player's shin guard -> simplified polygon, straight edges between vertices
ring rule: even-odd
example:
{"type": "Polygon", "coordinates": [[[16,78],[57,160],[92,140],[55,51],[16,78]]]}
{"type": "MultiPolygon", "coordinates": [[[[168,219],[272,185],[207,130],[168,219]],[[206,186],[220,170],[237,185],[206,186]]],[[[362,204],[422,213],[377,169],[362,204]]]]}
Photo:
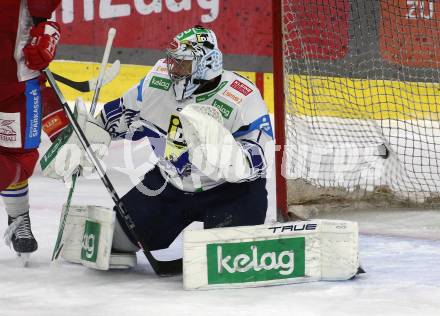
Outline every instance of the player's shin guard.
{"type": "Polygon", "coordinates": [[[14,249],[17,253],[28,253],[36,251],[38,247],[38,245],[32,233],[29,215],[28,181],[23,181],[7,188],[0,193],[3,199],[8,216],[8,227],[4,236],[6,242],[9,246],[11,242],[14,249]]]}
{"type": "Polygon", "coordinates": [[[11,185],[0,193],[4,202],[6,211],[9,216],[15,218],[29,211],[29,203],[28,186],[28,182],[26,179],[25,181],[11,185]]]}

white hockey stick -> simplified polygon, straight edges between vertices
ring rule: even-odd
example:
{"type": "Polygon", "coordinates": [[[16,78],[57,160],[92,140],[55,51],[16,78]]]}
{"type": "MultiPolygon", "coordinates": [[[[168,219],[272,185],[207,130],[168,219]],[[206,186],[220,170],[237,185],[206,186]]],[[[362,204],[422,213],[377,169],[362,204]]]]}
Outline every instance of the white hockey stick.
{"type": "Polygon", "coordinates": [[[108,62],[109,57],[113,41],[115,37],[116,33],[116,29],[111,27],[108,33],[107,41],[100,69],[100,71],[96,85],[96,87],[94,90],[94,95],[92,101],[90,111],[90,113],[93,117],[95,111],[97,102],[100,92],[102,86],[104,81],[104,77],[106,66],[108,62]]]}
{"type": "MultiPolygon", "coordinates": [[[[105,85],[111,81],[119,74],[120,68],[120,61],[116,60],[110,67],[105,70],[102,84],[99,86],[103,86],[105,85]]],[[[98,78],[93,78],[89,81],[90,91],[91,91],[96,89],[98,85],[98,78]]]]}
{"type": "MultiPolygon", "coordinates": [[[[110,28],[108,35],[107,42],[101,64],[99,76],[96,82],[96,86],[94,90],[94,94],[90,110],[90,115],[93,116],[96,108],[96,104],[98,99],[101,88],[104,82],[105,74],[105,70],[108,60],[114,38],[116,34],[116,29],[110,28]]],[[[69,210],[71,201],[75,187],[76,181],[78,179],[80,172],[79,168],[72,176],[72,182],[64,212],[63,211],[63,216],[60,221],[60,227],[59,225],[57,240],[53,251],[52,260],[54,260],[58,258],[63,246],[63,237],[65,225],[69,210]]]]}

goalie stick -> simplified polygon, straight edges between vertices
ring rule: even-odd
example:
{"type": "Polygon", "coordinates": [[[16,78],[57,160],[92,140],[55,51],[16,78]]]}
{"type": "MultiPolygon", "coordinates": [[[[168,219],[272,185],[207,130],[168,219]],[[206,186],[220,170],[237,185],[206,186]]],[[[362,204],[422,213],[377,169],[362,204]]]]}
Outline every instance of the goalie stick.
{"type": "Polygon", "coordinates": [[[81,144],[85,150],[88,157],[96,169],[103,183],[115,204],[116,210],[123,220],[128,228],[130,233],[137,242],[138,246],[141,248],[156,274],[163,276],[180,274],[182,271],[182,259],[178,259],[170,261],[161,261],[156,259],[147,248],[143,246],[135,231],[135,225],[130,215],[127,211],[110,180],[106,174],[100,162],[96,157],[91,148],[90,144],[82,131],[58,86],[50,70],[46,67],[43,71],[50,85],[54,90],[58,99],[66,114],[81,144]]]}
{"type": "Polygon", "coordinates": [[[116,29],[114,28],[110,28],[108,33],[108,37],[101,64],[100,69],[99,75],[97,81],[91,105],[90,112],[91,115],[94,116],[95,111],[98,98],[99,98],[100,91],[104,81],[105,71],[106,67],[109,57],[113,41],[115,37],[116,33],[116,29]]]}
{"type": "Polygon", "coordinates": [[[78,175],[78,173],[74,173],[72,176],[72,180],[71,187],[70,186],[68,197],[63,214],[64,215],[60,218],[60,222],[56,241],[53,251],[52,257],[52,261],[56,260],[59,256],[63,247],[64,244],[62,243],[64,231],[71,202],[74,190],[75,190],[75,186],[78,175]]]}
{"type": "MultiPolygon", "coordinates": [[[[84,81],[74,81],[58,74],[52,72],[54,79],[78,91],[83,92],[87,92],[94,91],[97,87],[99,78],[94,78],[84,81]]],[[[117,60],[105,71],[104,75],[102,85],[105,85],[111,81],[119,74],[120,68],[120,62],[121,61],[117,60]]]]}
{"type": "MultiPolygon", "coordinates": [[[[99,71],[99,75],[98,78],[87,82],[89,88],[94,84],[94,94],[89,113],[93,117],[96,108],[96,104],[99,96],[100,91],[105,79],[106,75],[106,68],[112,45],[114,39],[116,34],[116,28],[110,28],[108,33],[106,46],[104,52],[99,71]]],[[[72,176],[72,180],[71,187],[69,191],[68,198],[63,210],[63,215],[60,221],[57,238],[53,252],[52,257],[52,261],[56,260],[59,256],[64,245],[63,240],[64,231],[67,217],[69,212],[71,201],[75,188],[76,182],[79,177],[81,170],[79,166],[72,176]]],[[[110,80],[116,76],[119,71],[120,64],[118,60],[113,64],[114,68],[109,73],[113,76],[110,80]]]]}

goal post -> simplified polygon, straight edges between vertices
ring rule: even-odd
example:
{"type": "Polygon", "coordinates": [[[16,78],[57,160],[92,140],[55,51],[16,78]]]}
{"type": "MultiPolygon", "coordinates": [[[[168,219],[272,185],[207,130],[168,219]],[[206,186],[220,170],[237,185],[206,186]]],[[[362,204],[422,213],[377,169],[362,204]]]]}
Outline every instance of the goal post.
{"type": "Polygon", "coordinates": [[[278,212],[286,219],[290,215],[302,217],[343,208],[370,208],[438,206],[440,191],[440,41],[440,3],[431,0],[273,0],[273,54],[275,110],[277,205],[278,212]]]}
{"type": "Polygon", "coordinates": [[[284,79],[283,56],[283,51],[282,14],[282,4],[283,0],[273,0],[272,3],[273,44],[273,73],[274,101],[275,106],[274,111],[275,130],[276,148],[275,157],[277,198],[276,199],[277,215],[287,220],[287,185],[285,177],[282,174],[283,145],[285,144],[285,110],[284,106],[285,102],[284,93],[284,79]]]}

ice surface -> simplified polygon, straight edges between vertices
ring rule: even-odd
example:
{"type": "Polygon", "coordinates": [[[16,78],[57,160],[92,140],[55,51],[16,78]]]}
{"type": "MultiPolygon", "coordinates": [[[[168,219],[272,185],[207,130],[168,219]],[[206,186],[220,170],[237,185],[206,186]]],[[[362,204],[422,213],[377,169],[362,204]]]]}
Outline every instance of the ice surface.
{"type": "MultiPolygon", "coordinates": [[[[359,221],[361,230],[360,243],[361,262],[367,273],[351,281],[341,282],[321,282],[235,290],[183,291],[182,277],[160,278],[155,275],[142,255],[138,255],[139,265],[134,269],[127,271],[97,271],[61,261],[51,265],[50,260],[53,246],[55,242],[61,207],[67,197],[67,188],[59,182],[43,178],[39,173],[30,180],[31,198],[31,215],[33,230],[39,243],[39,250],[33,255],[27,268],[22,267],[12,251],[4,245],[0,245],[0,316],[31,315],[61,316],[68,315],[122,315],[126,316],[139,315],[204,315],[370,315],[440,315],[440,211],[408,211],[396,210],[384,213],[379,210],[371,212],[338,214],[339,217],[359,221]]],[[[74,203],[112,206],[107,193],[98,180],[88,181],[81,180],[74,197],[74,203]]],[[[122,143],[114,143],[111,156],[106,160],[111,178],[115,183],[121,196],[131,187],[131,181],[122,172],[115,170],[114,166],[123,166],[122,143]]],[[[169,251],[155,254],[161,257],[173,258],[180,255],[180,245],[177,241],[169,251]]],[[[5,213],[0,211],[0,233],[6,229],[7,218],[5,213]]],[[[269,186],[273,213],[273,181],[269,186]]]]}

